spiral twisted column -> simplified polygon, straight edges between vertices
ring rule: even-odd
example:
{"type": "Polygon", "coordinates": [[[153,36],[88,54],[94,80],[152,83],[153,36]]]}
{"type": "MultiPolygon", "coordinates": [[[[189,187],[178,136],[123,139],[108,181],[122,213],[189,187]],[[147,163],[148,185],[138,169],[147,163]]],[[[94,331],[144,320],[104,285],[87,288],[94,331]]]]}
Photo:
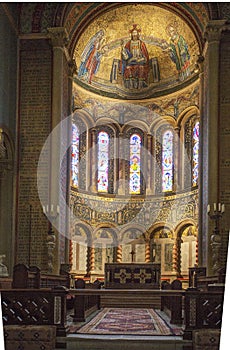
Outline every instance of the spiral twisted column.
{"type": "Polygon", "coordinates": [[[93,247],[88,246],[87,251],[87,267],[86,276],[89,277],[92,271],[93,272],[95,268],[95,248],[93,247]]]}
{"type": "Polygon", "coordinates": [[[148,239],[145,244],[145,261],[146,263],[150,262],[150,239],[148,239]]]}
{"type": "Polygon", "coordinates": [[[90,247],[90,272],[94,271],[95,269],[95,249],[94,247],[90,247]]]}
{"type": "Polygon", "coordinates": [[[119,263],[123,262],[122,261],[122,246],[120,243],[117,247],[116,257],[116,261],[119,263]]]}
{"type": "Polygon", "coordinates": [[[196,256],[195,254],[196,260],[196,265],[198,265],[199,259],[199,252],[198,245],[199,247],[198,241],[198,237],[196,237],[196,256]]]}
{"type": "Polygon", "coordinates": [[[72,266],[73,262],[73,244],[71,239],[69,242],[69,264],[71,264],[72,266]]]}
{"type": "Polygon", "coordinates": [[[174,240],[173,249],[173,271],[177,273],[178,261],[177,246],[177,239],[174,240]]]}

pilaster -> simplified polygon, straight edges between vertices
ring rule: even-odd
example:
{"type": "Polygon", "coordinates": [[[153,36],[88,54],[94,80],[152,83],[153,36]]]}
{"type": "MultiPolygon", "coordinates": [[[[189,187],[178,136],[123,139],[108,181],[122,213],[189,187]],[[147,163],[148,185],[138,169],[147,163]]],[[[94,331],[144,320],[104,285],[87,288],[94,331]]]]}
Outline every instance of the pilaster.
{"type": "MultiPolygon", "coordinates": [[[[50,40],[52,47],[52,100],[51,127],[50,156],[49,181],[49,204],[55,208],[59,205],[60,206],[59,221],[57,226],[53,227],[55,234],[57,237],[57,245],[55,249],[54,269],[53,273],[59,273],[60,263],[60,259],[59,244],[61,236],[59,234],[59,230],[67,232],[66,203],[66,198],[60,196],[61,187],[62,183],[61,172],[60,172],[62,160],[60,157],[61,151],[61,142],[62,137],[68,137],[68,130],[63,130],[60,124],[65,116],[63,112],[64,96],[64,88],[70,89],[68,87],[64,87],[64,78],[65,60],[69,61],[70,60],[66,46],[68,39],[68,35],[65,28],[61,27],[55,27],[53,28],[48,28],[48,32],[47,36],[50,40]]],[[[67,248],[64,254],[68,256],[68,250],[67,248]]],[[[65,242],[66,247],[67,242],[65,242]]]]}
{"type": "Polygon", "coordinates": [[[219,70],[220,58],[220,43],[222,32],[225,27],[225,20],[212,20],[207,25],[205,29],[204,36],[207,41],[204,55],[205,61],[204,83],[203,100],[204,109],[201,118],[203,118],[202,128],[201,132],[203,139],[202,159],[207,161],[202,162],[202,171],[203,177],[202,192],[207,194],[207,196],[202,198],[202,234],[203,252],[202,256],[203,260],[202,263],[207,265],[207,270],[208,274],[212,274],[212,255],[210,247],[210,237],[212,229],[212,225],[208,219],[208,216],[206,212],[207,204],[220,202],[219,197],[219,187],[220,183],[219,168],[219,126],[220,80],[219,70]]]}

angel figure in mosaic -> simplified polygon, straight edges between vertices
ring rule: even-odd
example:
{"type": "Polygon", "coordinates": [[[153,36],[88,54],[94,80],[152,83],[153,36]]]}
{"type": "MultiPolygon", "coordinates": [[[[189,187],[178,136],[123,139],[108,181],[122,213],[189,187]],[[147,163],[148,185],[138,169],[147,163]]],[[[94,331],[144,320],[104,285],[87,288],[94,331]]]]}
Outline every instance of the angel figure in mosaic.
{"type": "Polygon", "coordinates": [[[105,33],[103,29],[101,29],[89,40],[82,53],[81,58],[81,62],[78,73],[78,77],[82,78],[88,82],[90,84],[91,84],[93,76],[97,73],[99,69],[102,56],[104,54],[107,52],[107,47],[108,46],[104,45],[105,39],[105,33]]]}

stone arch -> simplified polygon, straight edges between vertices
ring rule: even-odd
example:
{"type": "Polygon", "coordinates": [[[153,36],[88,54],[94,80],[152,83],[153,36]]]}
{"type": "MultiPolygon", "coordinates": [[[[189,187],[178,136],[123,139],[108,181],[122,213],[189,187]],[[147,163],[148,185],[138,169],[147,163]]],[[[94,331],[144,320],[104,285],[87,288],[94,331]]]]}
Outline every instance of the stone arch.
{"type": "Polygon", "coordinates": [[[193,266],[198,263],[198,229],[197,225],[194,220],[184,220],[179,223],[175,229],[176,237],[176,248],[174,254],[176,255],[175,258],[176,268],[178,275],[188,274],[188,268],[193,266]]]}

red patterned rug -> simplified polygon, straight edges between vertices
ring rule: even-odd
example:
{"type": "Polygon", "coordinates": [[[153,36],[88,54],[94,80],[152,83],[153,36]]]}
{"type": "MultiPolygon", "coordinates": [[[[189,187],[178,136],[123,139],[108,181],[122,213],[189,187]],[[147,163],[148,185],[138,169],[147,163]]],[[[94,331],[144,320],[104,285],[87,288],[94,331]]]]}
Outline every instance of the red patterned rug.
{"type": "Polygon", "coordinates": [[[118,334],[153,335],[181,335],[181,329],[173,329],[152,309],[145,309],[113,308],[104,308],[90,321],[77,330],[75,327],[75,331],[71,330],[71,333],[92,334],[118,334]]]}

